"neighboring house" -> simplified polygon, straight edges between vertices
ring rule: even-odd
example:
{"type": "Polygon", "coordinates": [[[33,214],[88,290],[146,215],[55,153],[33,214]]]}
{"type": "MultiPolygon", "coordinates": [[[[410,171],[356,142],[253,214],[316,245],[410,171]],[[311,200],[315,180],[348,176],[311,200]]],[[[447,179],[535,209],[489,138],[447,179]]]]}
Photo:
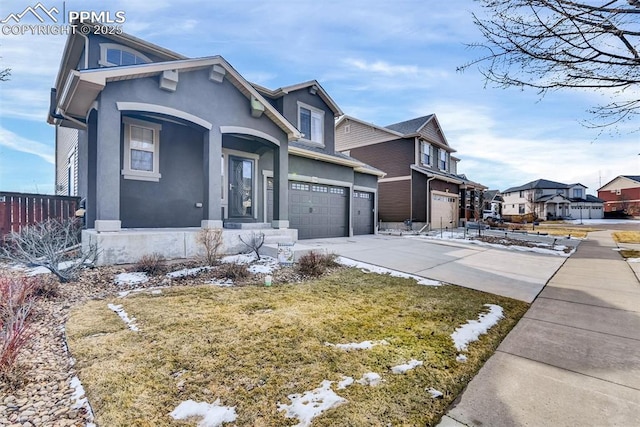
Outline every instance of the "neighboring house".
{"type": "Polygon", "coordinates": [[[383,171],[388,175],[379,181],[379,218],[386,223],[397,223],[410,219],[415,222],[429,224],[433,228],[458,226],[460,222],[482,216],[482,203],[481,196],[486,187],[472,181],[457,172],[458,159],[452,154],[456,152],[448,143],[435,115],[430,115],[417,118],[383,127],[348,116],[342,116],[336,124],[336,149],[383,171]]]}
{"type": "Polygon", "coordinates": [[[604,211],[607,213],[617,213],[634,216],[640,216],[640,176],[626,175],[620,175],[608,183],[601,187],[598,191],[598,197],[604,201],[604,211]]]}
{"type": "Polygon", "coordinates": [[[500,218],[502,214],[502,207],[504,200],[500,191],[498,190],[485,190],[483,194],[483,218],[500,218]]]}
{"type": "Polygon", "coordinates": [[[573,218],[578,219],[594,219],[603,218],[603,201],[591,195],[586,195],[587,187],[581,184],[566,184],[543,179],[539,179],[517,187],[512,187],[502,192],[504,201],[503,208],[503,215],[507,216],[533,214],[538,218],[545,219],[573,218]]]}
{"type": "Polygon", "coordinates": [[[97,35],[90,31],[77,31],[68,37],[56,82],[51,94],[51,108],[48,121],[56,127],[56,188],[58,193],[78,195],[85,199],[88,234],[111,248],[104,252],[104,262],[129,262],[149,251],[165,251],[168,257],[190,256],[194,240],[193,228],[222,227],[236,229],[267,229],[288,239],[343,236],[374,233],[376,228],[377,180],[383,173],[351,157],[335,152],[334,119],[343,113],[316,80],[271,91],[250,83],[220,56],[191,59],[129,35],[97,35]]]}

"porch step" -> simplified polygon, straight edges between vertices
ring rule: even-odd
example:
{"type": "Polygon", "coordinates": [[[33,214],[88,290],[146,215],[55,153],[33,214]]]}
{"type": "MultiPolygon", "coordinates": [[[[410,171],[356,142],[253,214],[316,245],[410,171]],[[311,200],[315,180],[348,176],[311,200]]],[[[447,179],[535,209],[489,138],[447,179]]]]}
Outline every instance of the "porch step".
{"type": "Polygon", "coordinates": [[[264,229],[270,229],[272,228],[270,223],[245,222],[225,222],[222,228],[231,229],[255,230],[264,229]]]}
{"type": "MultiPolygon", "coordinates": [[[[293,247],[294,257],[294,261],[298,261],[300,257],[309,253],[313,251],[314,252],[324,254],[329,253],[325,248],[321,248],[309,246],[301,244],[295,243],[293,247]]],[[[278,259],[278,244],[269,243],[265,243],[262,247],[260,251],[261,254],[272,257],[278,259]]]]}

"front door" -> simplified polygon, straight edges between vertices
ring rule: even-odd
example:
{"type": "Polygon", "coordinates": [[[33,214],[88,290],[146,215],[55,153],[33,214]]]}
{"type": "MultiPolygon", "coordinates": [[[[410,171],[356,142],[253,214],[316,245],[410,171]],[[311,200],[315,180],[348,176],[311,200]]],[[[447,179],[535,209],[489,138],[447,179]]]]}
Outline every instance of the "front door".
{"type": "Polygon", "coordinates": [[[228,218],[254,218],[254,201],[253,187],[254,177],[254,164],[253,160],[233,156],[229,156],[229,209],[228,218]]]}

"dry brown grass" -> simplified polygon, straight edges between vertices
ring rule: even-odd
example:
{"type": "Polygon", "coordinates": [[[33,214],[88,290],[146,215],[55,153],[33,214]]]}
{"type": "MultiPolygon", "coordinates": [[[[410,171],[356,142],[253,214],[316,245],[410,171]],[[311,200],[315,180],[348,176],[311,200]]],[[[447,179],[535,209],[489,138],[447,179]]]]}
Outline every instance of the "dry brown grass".
{"type": "Polygon", "coordinates": [[[599,231],[601,229],[580,225],[569,225],[563,222],[544,222],[536,226],[529,224],[525,225],[523,229],[527,230],[529,232],[535,232],[546,233],[553,236],[566,236],[570,235],[577,238],[585,238],[589,232],[599,231]]]}
{"type": "Polygon", "coordinates": [[[625,249],[621,250],[620,249],[620,254],[621,254],[623,258],[640,258],[640,250],[636,250],[625,249]]]}
{"type": "Polygon", "coordinates": [[[199,287],[166,289],[158,296],[143,294],[123,299],[93,301],[73,311],[67,325],[69,345],[82,381],[95,411],[98,424],[112,426],[155,426],[188,425],[172,420],[168,415],[180,402],[188,399],[210,402],[220,398],[222,405],[235,406],[238,414],[237,426],[284,426],[298,423],[277,410],[277,403],[290,403],[287,395],[314,389],[324,380],[339,381],[345,375],[358,379],[366,372],[378,372],[386,381],[377,387],[354,385],[337,392],[349,402],[314,419],[313,426],[362,425],[433,425],[527,309],[528,305],[522,302],[455,286],[430,287],[417,285],[412,280],[369,274],[345,269],[319,279],[300,284],[267,287],[249,286],[233,288],[199,287]],[[504,308],[506,318],[469,347],[467,363],[456,362],[456,351],[449,336],[455,328],[477,317],[487,303],[498,304],[504,308]],[[384,339],[391,344],[369,350],[348,352],[325,346],[324,342],[345,343],[384,339]],[[106,307],[109,302],[121,304],[141,329],[138,333],[128,330],[117,316],[106,307]],[[402,375],[390,375],[389,368],[413,358],[424,361],[424,365],[402,375]],[[434,399],[424,390],[430,386],[445,393],[444,399],[434,399]]]}
{"type": "Polygon", "coordinates": [[[640,243],[640,231],[617,231],[611,234],[615,241],[621,243],[640,243]]]}

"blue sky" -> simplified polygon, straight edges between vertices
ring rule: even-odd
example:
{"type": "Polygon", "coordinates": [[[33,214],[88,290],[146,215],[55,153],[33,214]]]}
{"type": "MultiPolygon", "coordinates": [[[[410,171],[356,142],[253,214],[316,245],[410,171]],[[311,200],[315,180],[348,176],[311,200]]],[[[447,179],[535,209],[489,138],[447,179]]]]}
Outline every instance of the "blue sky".
{"type": "MultiPolygon", "coordinates": [[[[472,0],[450,0],[443,2],[419,0],[314,0],[242,0],[170,1],[161,0],[85,1],[66,0],[65,10],[125,12],[123,31],[191,57],[222,55],[247,79],[271,89],[317,78],[345,113],[382,126],[435,112],[447,139],[462,160],[457,170],[474,180],[501,190],[540,178],[570,183],[579,182],[589,187],[589,194],[619,174],[640,174],[640,133],[630,132],[639,125],[630,123],[613,134],[583,127],[581,123],[589,119],[588,107],[607,101],[607,94],[571,91],[551,93],[542,98],[532,90],[486,88],[481,75],[475,67],[459,74],[455,68],[478,57],[482,52],[468,49],[465,44],[482,41],[472,22],[471,11],[478,7],[472,0]]],[[[0,40],[0,68],[12,67],[11,81],[0,83],[0,190],[48,193],[54,192],[54,128],[46,123],[50,88],[54,83],[66,37],[50,35],[1,35],[0,40]]],[[[0,5],[0,20],[38,2],[4,1],[0,5]]],[[[45,7],[62,9],[63,1],[41,1],[45,7]]]]}

